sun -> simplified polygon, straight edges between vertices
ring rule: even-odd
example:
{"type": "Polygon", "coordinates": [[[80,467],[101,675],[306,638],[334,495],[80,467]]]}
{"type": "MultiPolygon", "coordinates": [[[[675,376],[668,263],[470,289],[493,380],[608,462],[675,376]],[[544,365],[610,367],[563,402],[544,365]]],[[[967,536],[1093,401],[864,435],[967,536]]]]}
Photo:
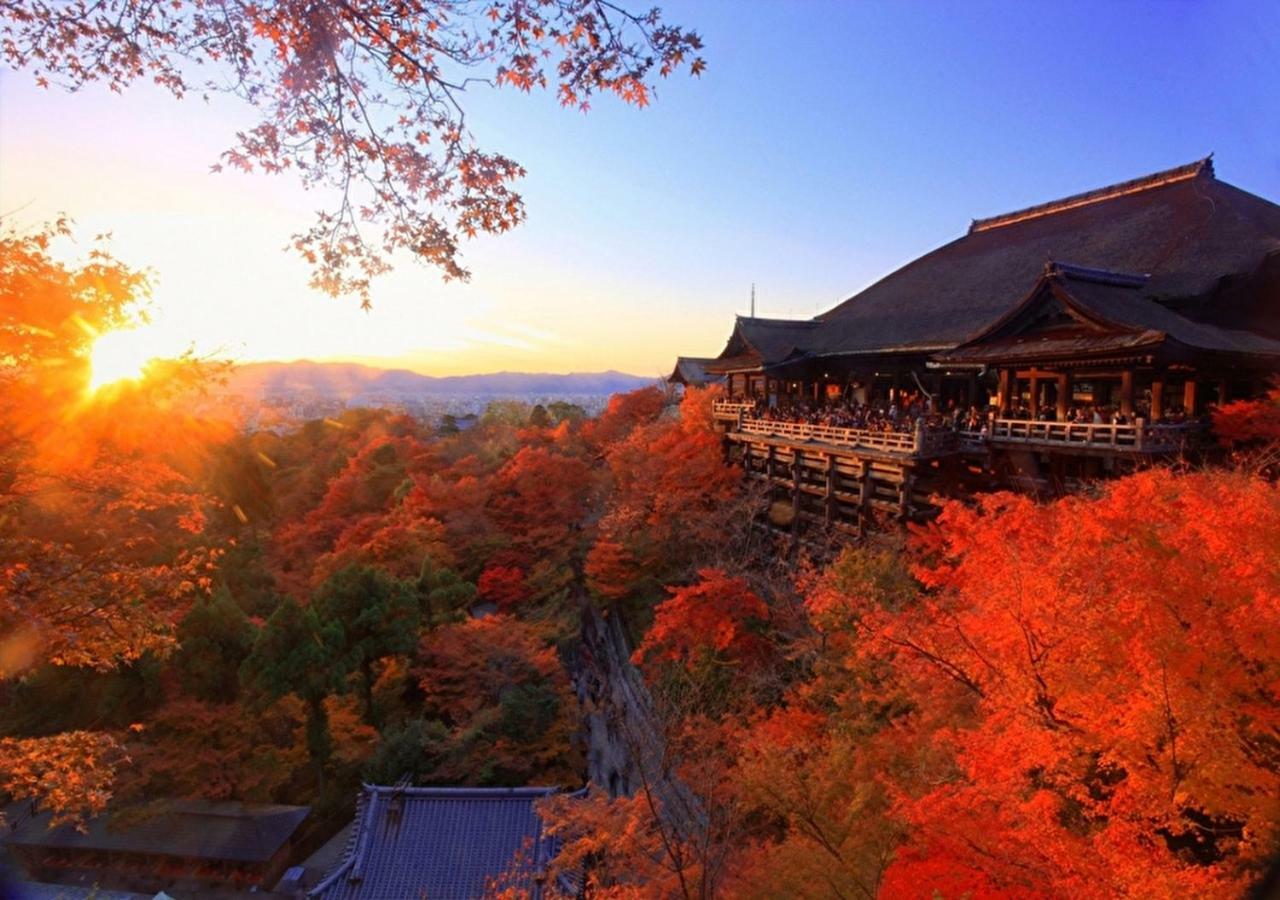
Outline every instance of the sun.
{"type": "Polygon", "coordinates": [[[120,381],[141,379],[148,367],[158,356],[154,349],[153,337],[143,329],[108,331],[94,341],[90,354],[90,391],[96,391],[103,387],[120,381]]]}

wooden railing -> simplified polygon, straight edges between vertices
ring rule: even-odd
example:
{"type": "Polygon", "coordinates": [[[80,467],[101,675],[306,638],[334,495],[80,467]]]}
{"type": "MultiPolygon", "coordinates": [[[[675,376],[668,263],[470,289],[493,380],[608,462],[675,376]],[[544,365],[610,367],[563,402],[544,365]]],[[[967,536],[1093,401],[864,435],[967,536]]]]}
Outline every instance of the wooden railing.
{"type": "Polygon", "coordinates": [[[748,415],[754,411],[756,405],[751,402],[741,402],[721,399],[713,401],[713,418],[735,420],[741,415],[748,415]]]}
{"type": "Polygon", "coordinates": [[[1072,423],[1015,419],[993,419],[984,430],[927,430],[919,428],[911,432],[852,428],[755,418],[753,404],[716,401],[713,411],[717,417],[734,421],[737,431],[744,434],[781,437],[794,440],[923,456],[938,456],[958,450],[966,452],[983,452],[989,445],[1030,444],[1054,447],[1144,453],[1175,453],[1196,443],[1204,433],[1204,426],[1198,423],[1147,425],[1139,419],[1132,424],[1072,423]]]}
{"type": "Polygon", "coordinates": [[[1085,423],[1054,422],[1010,419],[994,419],[986,438],[993,443],[1012,443],[1045,444],[1092,449],[1111,449],[1125,451],[1158,453],[1176,451],[1195,441],[1204,430],[1200,423],[1147,425],[1140,418],[1133,424],[1085,423]]]}
{"type": "Polygon", "coordinates": [[[800,422],[778,421],[745,417],[740,420],[738,430],[745,434],[782,437],[802,441],[814,441],[838,446],[855,447],[907,454],[936,455],[952,451],[956,446],[956,437],[953,431],[925,431],[905,432],[885,430],[849,428],[800,422]]]}

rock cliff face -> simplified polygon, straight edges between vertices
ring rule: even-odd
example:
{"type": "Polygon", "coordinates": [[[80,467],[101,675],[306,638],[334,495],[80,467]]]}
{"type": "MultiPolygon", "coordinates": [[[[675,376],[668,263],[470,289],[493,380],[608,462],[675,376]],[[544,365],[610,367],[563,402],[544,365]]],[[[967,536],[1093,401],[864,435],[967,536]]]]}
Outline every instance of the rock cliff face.
{"type": "Polygon", "coordinates": [[[589,779],[612,796],[629,795],[647,788],[662,810],[672,825],[687,826],[689,817],[698,817],[699,805],[689,789],[671,774],[672,762],[667,754],[664,725],[638,669],[630,662],[631,649],[621,622],[615,617],[602,616],[585,598],[582,604],[582,646],[572,674],[582,711],[586,736],[589,779]]]}

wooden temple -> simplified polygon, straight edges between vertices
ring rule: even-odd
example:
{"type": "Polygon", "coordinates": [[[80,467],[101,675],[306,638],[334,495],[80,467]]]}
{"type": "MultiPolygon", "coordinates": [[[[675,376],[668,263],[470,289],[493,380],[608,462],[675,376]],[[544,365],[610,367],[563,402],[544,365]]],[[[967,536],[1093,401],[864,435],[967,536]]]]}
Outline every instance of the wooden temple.
{"type": "Polygon", "coordinates": [[[1280,206],[1217,179],[1210,159],[972,223],[965,235],[911,262],[812,320],[739,317],[720,356],[698,362],[706,374],[723,376],[726,396],[716,406],[728,450],[750,476],[767,481],[777,504],[790,502],[792,519],[860,529],[873,510],[912,519],[932,514],[937,498],[1007,486],[1052,490],[1079,478],[1090,478],[1205,447],[1210,412],[1219,403],[1258,396],[1280,372],[1280,206]],[[933,424],[871,429],[820,425],[824,408],[899,405],[905,400],[925,404],[933,424]]]}

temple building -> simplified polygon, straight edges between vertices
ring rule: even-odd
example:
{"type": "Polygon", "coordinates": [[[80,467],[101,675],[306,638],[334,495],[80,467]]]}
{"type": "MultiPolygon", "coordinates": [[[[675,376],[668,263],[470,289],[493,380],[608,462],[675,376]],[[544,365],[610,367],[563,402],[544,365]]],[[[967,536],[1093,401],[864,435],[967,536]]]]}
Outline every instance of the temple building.
{"type": "MultiPolygon", "coordinates": [[[[398,900],[402,898],[432,898],[436,900],[466,900],[507,891],[537,900],[547,886],[546,865],[559,849],[558,841],[544,832],[535,803],[558,792],[553,788],[449,788],[365,785],[358,799],[356,815],[345,852],[335,867],[306,895],[321,900],[398,900]]],[[[554,884],[552,893],[567,896],[576,893],[571,884],[554,884]]]]}
{"type": "Polygon", "coordinates": [[[716,408],[731,444],[750,472],[795,493],[795,513],[848,522],[841,505],[896,507],[903,515],[928,512],[927,492],[944,492],[960,468],[998,481],[1036,484],[1184,451],[1203,435],[1205,415],[1217,404],[1259,395],[1280,371],[1280,206],[1217,179],[1210,158],[1165,171],[972,223],[964,235],[906,265],[811,320],[738,317],[721,355],[700,367],[726,379],[726,398],[716,408]],[[822,424],[824,408],[892,409],[893,422],[884,428],[835,428],[822,424]],[[881,465],[896,488],[841,482],[843,470],[863,478],[868,464],[881,465]],[[928,427],[902,424],[899,413],[906,402],[928,411],[928,427]],[[939,418],[952,426],[937,434],[939,418]]]}
{"type": "MultiPolygon", "coordinates": [[[[66,883],[67,896],[75,896],[76,879],[86,879],[91,888],[104,879],[151,892],[175,886],[194,892],[223,888],[256,889],[274,884],[286,866],[296,834],[310,811],[310,807],[180,799],[160,801],[122,813],[97,815],[84,822],[53,825],[53,813],[21,804],[5,810],[8,828],[3,842],[32,880],[66,883]]],[[[40,890],[38,885],[28,885],[22,889],[30,893],[40,890]]],[[[114,896],[96,889],[93,896],[114,896]]]]}

